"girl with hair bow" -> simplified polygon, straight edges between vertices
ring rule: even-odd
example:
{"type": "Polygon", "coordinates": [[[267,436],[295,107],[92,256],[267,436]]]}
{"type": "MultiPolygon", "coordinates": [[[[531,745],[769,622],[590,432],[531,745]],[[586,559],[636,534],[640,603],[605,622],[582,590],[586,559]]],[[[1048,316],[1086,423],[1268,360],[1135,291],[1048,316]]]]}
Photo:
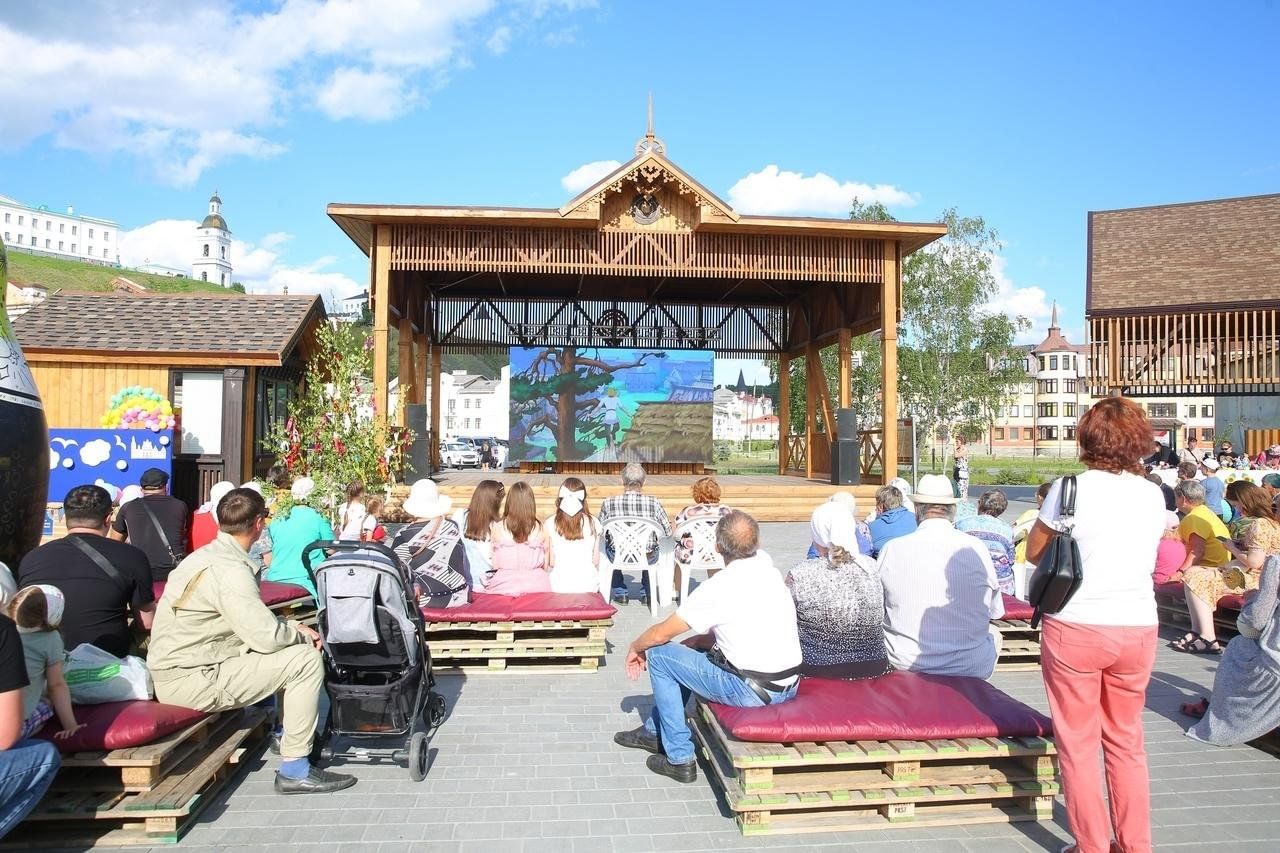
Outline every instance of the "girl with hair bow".
{"type": "Polygon", "coordinates": [[[543,524],[550,546],[548,561],[552,591],[564,593],[582,593],[599,592],[598,570],[600,555],[599,543],[601,527],[589,512],[586,503],[587,494],[584,482],[575,477],[568,477],[558,491],[556,513],[543,524]]]}

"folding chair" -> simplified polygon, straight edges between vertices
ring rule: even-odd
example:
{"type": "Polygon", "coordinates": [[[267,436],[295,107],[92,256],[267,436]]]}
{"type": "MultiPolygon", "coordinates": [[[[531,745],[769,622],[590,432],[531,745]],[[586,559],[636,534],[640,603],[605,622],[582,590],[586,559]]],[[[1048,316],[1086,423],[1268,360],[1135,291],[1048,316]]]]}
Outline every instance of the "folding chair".
{"type": "MultiPolygon", "coordinates": [[[[648,518],[619,516],[611,519],[603,525],[603,533],[612,544],[613,557],[608,566],[608,571],[632,569],[649,573],[651,614],[656,618],[660,604],[670,603],[659,599],[665,597],[673,579],[673,565],[668,538],[656,522],[648,518]],[[648,560],[650,544],[655,538],[659,545],[658,563],[652,566],[648,560]]],[[[602,593],[607,596],[607,581],[605,577],[605,561],[601,561],[602,593]]]]}
{"type": "Polygon", "coordinates": [[[693,549],[689,563],[681,563],[680,603],[683,604],[687,599],[692,571],[696,568],[703,569],[709,576],[711,571],[724,569],[723,557],[716,551],[716,529],[719,519],[714,517],[691,518],[674,530],[673,538],[675,542],[680,542],[686,535],[692,539],[693,549]]]}

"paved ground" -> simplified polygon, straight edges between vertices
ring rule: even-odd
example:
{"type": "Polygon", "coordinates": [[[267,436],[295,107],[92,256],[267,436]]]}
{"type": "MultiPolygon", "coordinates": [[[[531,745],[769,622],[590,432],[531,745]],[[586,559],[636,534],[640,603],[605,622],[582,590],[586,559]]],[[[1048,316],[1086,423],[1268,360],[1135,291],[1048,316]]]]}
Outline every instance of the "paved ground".
{"type": "MultiPolygon", "coordinates": [[[[492,675],[440,679],[452,713],[431,744],[435,759],[426,781],[412,784],[405,769],[387,764],[351,766],[361,783],[349,791],[325,797],[282,798],[271,791],[274,762],[256,760],[228,797],[212,805],[180,847],[186,853],[223,849],[277,848],[341,850],[538,851],[687,851],[749,849],[798,850],[856,845],[859,851],[1012,851],[1058,849],[1067,839],[1060,807],[1055,822],[743,839],[705,777],[685,786],[653,775],[644,768],[644,754],[617,748],[609,741],[613,731],[636,725],[648,703],[646,682],[627,682],[620,665],[627,643],[649,624],[648,611],[633,602],[618,613],[606,662],[598,673],[551,676],[492,675]]],[[[1154,819],[1157,847],[1222,851],[1273,851],[1280,848],[1280,760],[1250,748],[1217,749],[1185,739],[1176,705],[1212,685],[1213,661],[1160,649],[1146,717],[1155,802],[1154,819]]],[[[789,566],[807,546],[807,524],[765,525],[765,545],[780,566],[789,566]]],[[[1038,673],[998,674],[994,683],[1032,706],[1046,708],[1038,673]]]]}

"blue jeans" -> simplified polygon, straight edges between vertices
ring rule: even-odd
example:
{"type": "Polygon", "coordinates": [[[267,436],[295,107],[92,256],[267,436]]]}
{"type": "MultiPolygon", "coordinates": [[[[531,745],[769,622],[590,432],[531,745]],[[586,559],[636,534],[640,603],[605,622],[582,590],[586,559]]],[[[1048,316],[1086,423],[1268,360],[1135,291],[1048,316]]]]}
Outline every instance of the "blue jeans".
{"type": "MultiPolygon", "coordinates": [[[[611,579],[611,588],[615,595],[626,596],[628,591],[628,585],[621,570],[614,568],[611,579]]],[[[650,583],[650,576],[649,572],[642,572],[641,577],[641,583],[646,599],[651,594],[650,583]]],[[[612,546],[606,541],[605,551],[607,559],[612,562],[614,558],[614,552],[612,546]]],[[[649,565],[656,565],[659,557],[659,551],[647,554],[649,565]]]]}
{"type": "MultiPolygon", "coordinates": [[[[722,704],[737,707],[757,707],[763,705],[761,699],[741,678],[717,667],[708,660],[705,652],[689,648],[680,643],[670,642],[648,649],[646,656],[654,699],[654,710],[644,724],[648,733],[659,735],[666,756],[672,764],[687,764],[694,761],[692,738],[686,719],[686,706],[691,694],[722,704]]],[[[771,694],[774,703],[794,697],[799,680],[782,691],[771,694]]]]}
{"type": "Polygon", "coordinates": [[[19,741],[8,750],[0,751],[0,839],[5,836],[34,809],[49,787],[60,766],[60,757],[57,748],[49,741],[27,739],[19,741]]]}

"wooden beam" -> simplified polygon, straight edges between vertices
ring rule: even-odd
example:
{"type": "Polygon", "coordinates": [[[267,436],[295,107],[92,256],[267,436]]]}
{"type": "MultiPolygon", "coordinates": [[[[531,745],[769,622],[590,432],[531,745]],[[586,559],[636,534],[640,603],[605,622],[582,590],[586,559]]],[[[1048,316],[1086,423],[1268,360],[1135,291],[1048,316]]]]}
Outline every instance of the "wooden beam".
{"type": "Polygon", "coordinates": [[[441,395],[442,349],[439,345],[432,343],[430,350],[430,381],[431,385],[430,396],[430,451],[433,471],[439,468],[440,461],[440,444],[443,439],[440,428],[442,405],[441,395]]]}
{"type": "Polygon", "coordinates": [[[813,478],[814,447],[816,442],[816,419],[818,403],[815,391],[815,374],[821,377],[820,362],[816,345],[811,339],[806,347],[805,364],[806,379],[805,383],[806,401],[805,423],[806,443],[806,478],[813,478]]]}
{"type": "Polygon", "coordinates": [[[257,395],[257,381],[258,367],[248,367],[245,383],[244,394],[245,399],[243,428],[244,440],[240,476],[230,478],[232,482],[241,483],[253,478],[253,460],[258,451],[255,441],[255,434],[257,395]]]}
{"type": "Polygon", "coordinates": [[[779,475],[785,474],[789,456],[790,402],[790,383],[789,376],[790,356],[785,353],[780,353],[778,357],[779,419],[778,468],[779,475]]]}
{"type": "Polygon", "coordinates": [[[391,226],[378,224],[375,231],[370,290],[373,312],[374,363],[373,368],[374,404],[378,421],[384,424],[388,409],[389,325],[391,294],[390,280],[391,226]]]}
{"type": "Polygon", "coordinates": [[[412,323],[410,317],[406,315],[399,320],[398,327],[398,372],[399,386],[397,423],[400,427],[405,425],[405,406],[411,401],[408,395],[414,393],[419,383],[414,374],[414,361],[412,355],[413,336],[412,323]]]}
{"type": "Polygon", "coordinates": [[[851,391],[852,371],[851,331],[846,325],[840,329],[838,341],[839,355],[839,382],[838,395],[840,408],[849,408],[852,404],[851,391]]]}
{"type": "Polygon", "coordinates": [[[414,403],[422,404],[427,402],[427,386],[429,374],[429,339],[426,332],[415,335],[414,343],[415,367],[414,371],[415,381],[415,386],[413,390],[414,403]]]}
{"type": "Polygon", "coordinates": [[[885,240],[883,245],[884,257],[881,302],[882,332],[881,338],[882,354],[882,430],[883,484],[898,475],[898,369],[897,324],[899,317],[900,270],[899,250],[896,241],[885,240]]]}
{"type": "Polygon", "coordinates": [[[28,362],[97,364],[114,366],[151,365],[178,369],[198,367],[214,367],[221,370],[231,363],[239,365],[271,367],[282,365],[281,360],[277,354],[237,353],[210,354],[181,352],[140,354],[136,352],[112,350],[87,350],[69,351],[46,349],[34,351],[29,354],[24,350],[28,362]]]}

